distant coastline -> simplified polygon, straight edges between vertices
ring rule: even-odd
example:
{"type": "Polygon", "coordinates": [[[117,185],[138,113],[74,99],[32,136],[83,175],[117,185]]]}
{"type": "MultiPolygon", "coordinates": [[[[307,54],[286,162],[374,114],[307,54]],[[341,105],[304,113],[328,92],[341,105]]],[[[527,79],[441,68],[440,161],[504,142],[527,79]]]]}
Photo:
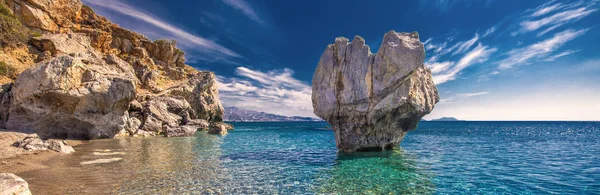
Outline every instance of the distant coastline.
{"type": "Polygon", "coordinates": [[[460,120],[456,118],[452,117],[441,117],[443,118],[433,119],[429,121],[446,121],[450,122],[459,121],[466,121],[464,120],[460,120]]]}
{"type": "Polygon", "coordinates": [[[231,122],[322,122],[323,120],[317,118],[296,116],[284,116],[270,113],[248,110],[244,109],[235,107],[224,107],[224,121],[231,122]]]}

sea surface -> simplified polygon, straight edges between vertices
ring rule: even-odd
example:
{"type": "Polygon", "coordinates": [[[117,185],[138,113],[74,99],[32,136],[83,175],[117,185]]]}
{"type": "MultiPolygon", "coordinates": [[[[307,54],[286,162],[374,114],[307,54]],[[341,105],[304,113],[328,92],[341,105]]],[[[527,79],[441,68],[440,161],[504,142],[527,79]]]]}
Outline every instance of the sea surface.
{"type": "Polygon", "coordinates": [[[46,162],[49,168],[19,174],[29,182],[34,194],[600,194],[600,122],[421,122],[417,130],[411,131],[397,149],[389,151],[345,154],[337,151],[333,132],[327,129],[327,124],[319,122],[280,122],[276,123],[233,123],[237,128],[225,136],[211,135],[199,131],[195,137],[179,138],[126,138],[95,140],[75,147],[76,153],[54,158],[46,162]]]}

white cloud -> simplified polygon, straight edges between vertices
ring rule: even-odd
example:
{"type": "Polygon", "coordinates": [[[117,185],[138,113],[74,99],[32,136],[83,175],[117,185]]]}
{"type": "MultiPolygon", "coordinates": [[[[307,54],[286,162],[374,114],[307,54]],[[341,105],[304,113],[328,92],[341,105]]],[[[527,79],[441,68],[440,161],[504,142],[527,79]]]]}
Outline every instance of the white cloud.
{"type": "Polygon", "coordinates": [[[562,32],[556,34],[551,38],[545,40],[522,48],[513,49],[508,52],[508,58],[505,59],[499,62],[501,69],[505,69],[510,68],[516,65],[525,64],[529,63],[534,60],[546,57],[569,41],[574,39],[579,36],[583,35],[588,30],[586,29],[576,31],[572,29],[569,29],[562,32]]]}
{"type": "Polygon", "coordinates": [[[444,62],[440,62],[426,63],[426,65],[429,69],[430,68],[432,74],[438,74],[442,72],[447,71],[454,63],[455,62],[446,61],[444,62]]]}
{"type": "Polygon", "coordinates": [[[571,4],[563,5],[559,3],[552,5],[543,5],[541,6],[529,16],[530,18],[520,23],[521,28],[519,32],[528,32],[535,31],[539,29],[544,29],[536,35],[540,36],[566,24],[578,21],[579,20],[598,10],[599,9],[592,9],[591,7],[596,4],[593,2],[586,4],[580,2],[576,2],[571,4]],[[546,17],[538,18],[538,16],[542,16],[547,15],[546,17]]]}
{"type": "Polygon", "coordinates": [[[490,35],[496,31],[496,28],[494,27],[492,27],[487,30],[486,31],[482,37],[488,37],[486,36],[490,35]]]}
{"type": "Polygon", "coordinates": [[[437,74],[433,74],[433,79],[436,84],[441,84],[455,79],[459,74],[462,70],[474,64],[486,62],[490,54],[491,54],[498,50],[495,48],[489,48],[488,46],[484,46],[480,43],[477,47],[474,48],[463,56],[455,65],[445,71],[442,71],[437,74]]]}
{"type": "Polygon", "coordinates": [[[562,7],[562,5],[563,4],[559,3],[552,5],[548,5],[554,2],[550,2],[548,3],[543,5],[539,7],[538,8],[536,11],[531,14],[531,16],[538,17],[536,16],[541,16],[549,13],[562,7]]]}
{"type": "Polygon", "coordinates": [[[545,61],[553,61],[561,57],[569,55],[580,51],[581,50],[568,50],[563,52],[562,52],[555,55],[551,56],[544,60],[545,61]]]}
{"type": "Polygon", "coordinates": [[[261,24],[264,24],[264,21],[260,18],[258,16],[256,12],[249,3],[244,0],[222,0],[224,3],[234,8],[235,9],[239,10],[243,13],[248,17],[253,20],[261,24]]]}
{"type": "Polygon", "coordinates": [[[87,4],[117,12],[153,26],[168,33],[176,38],[179,44],[183,45],[187,45],[188,48],[195,48],[199,51],[202,51],[214,54],[220,54],[232,57],[240,57],[240,55],[235,52],[212,41],[190,33],[180,28],[174,26],[167,22],[161,20],[130,6],[119,1],[112,0],[108,1],[90,0],[82,0],[87,4]]]}
{"type": "Polygon", "coordinates": [[[456,94],[459,96],[470,97],[477,96],[486,95],[490,93],[488,92],[477,92],[475,93],[468,93],[456,94]]]}
{"type": "Polygon", "coordinates": [[[228,78],[218,77],[220,98],[224,106],[233,106],[249,110],[259,111],[288,116],[299,116],[316,117],[313,113],[311,96],[312,88],[297,79],[293,78],[293,71],[289,69],[276,70],[265,72],[254,70],[244,67],[237,67],[236,74],[241,78],[228,78]]]}
{"type": "Polygon", "coordinates": [[[446,47],[447,43],[448,42],[446,42],[439,44],[430,43],[432,40],[432,38],[430,38],[425,42],[422,44],[424,45],[426,50],[432,50],[436,53],[439,53],[446,47]]]}
{"type": "Polygon", "coordinates": [[[453,48],[457,48],[456,49],[452,54],[452,55],[456,55],[457,54],[466,52],[469,49],[479,40],[479,36],[478,34],[474,34],[476,35],[471,39],[467,41],[458,43],[449,50],[453,50],[453,48]]]}

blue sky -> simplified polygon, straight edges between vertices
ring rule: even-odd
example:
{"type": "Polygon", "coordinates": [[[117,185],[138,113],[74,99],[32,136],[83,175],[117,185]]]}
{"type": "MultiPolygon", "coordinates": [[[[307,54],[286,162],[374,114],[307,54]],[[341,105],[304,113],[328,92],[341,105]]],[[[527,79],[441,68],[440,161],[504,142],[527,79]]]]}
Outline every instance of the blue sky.
{"type": "Polygon", "coordinates": [[[187,54],[188,64],[198,69],[214,71],[218,75],[220,96],[224,105],[285,115],[312,116],[311,79],[320,57],[326,46],[339,36],[350,37],[361,35],[374,53],[378,49],[384,34],[390,30],[418,32],[426,47],[427,57],[425,65],[431,68],[442,99],[427,119],[449,116],[470,120],[600,120],[600,22],[600,1],[481,0],[347,1],[324,1],[212,0],[197,1],[189,0],[155,1],[143,0],[83,0],[86,4],[115,23],[143,34],[152,39],[166,38],[178,40],[178,44],[187,54]]]}

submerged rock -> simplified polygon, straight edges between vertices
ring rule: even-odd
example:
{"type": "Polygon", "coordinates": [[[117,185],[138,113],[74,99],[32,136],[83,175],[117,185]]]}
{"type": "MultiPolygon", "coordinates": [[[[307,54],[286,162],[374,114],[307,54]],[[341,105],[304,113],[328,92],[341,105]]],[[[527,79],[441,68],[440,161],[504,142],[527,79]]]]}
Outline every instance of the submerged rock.
{"type": "Polygon", "coordinates": [[[0,194],[13,195],[31,195],[28,184],[25,180],[18,176],[10,173],[0,173],[0,194]]]}
{"type": "Polygon", "coordinates": [[[320,60],[319,64],[314,74],[312,86],[312,99],[315,114],[330,123],[334,130],[338,149],[345,151],[368,150],[374,149],[379,150],[393,147],[399,144],[407,132],[415,129],[420,119],[431,111],[439,100],[437,89],[432,79],[431,72],[424,65],[425,51],[417,33],[399,33],[391,30],[384,37],[378,53],[372,54],[364,39],[357,35],[352,42],[345,38],[336,38],[335,43],[328,45],[320,60]]]}
{"type": "Polygon", "coordinates": [[[211,126],[209,128],[208,134],[218,134],[223,135],[228,133],[227,131],[228,129],[226,128],[231,127],[227,125],[229,124],[221,123],[213,123],[215,124],[211,124],[211,126]]]}

